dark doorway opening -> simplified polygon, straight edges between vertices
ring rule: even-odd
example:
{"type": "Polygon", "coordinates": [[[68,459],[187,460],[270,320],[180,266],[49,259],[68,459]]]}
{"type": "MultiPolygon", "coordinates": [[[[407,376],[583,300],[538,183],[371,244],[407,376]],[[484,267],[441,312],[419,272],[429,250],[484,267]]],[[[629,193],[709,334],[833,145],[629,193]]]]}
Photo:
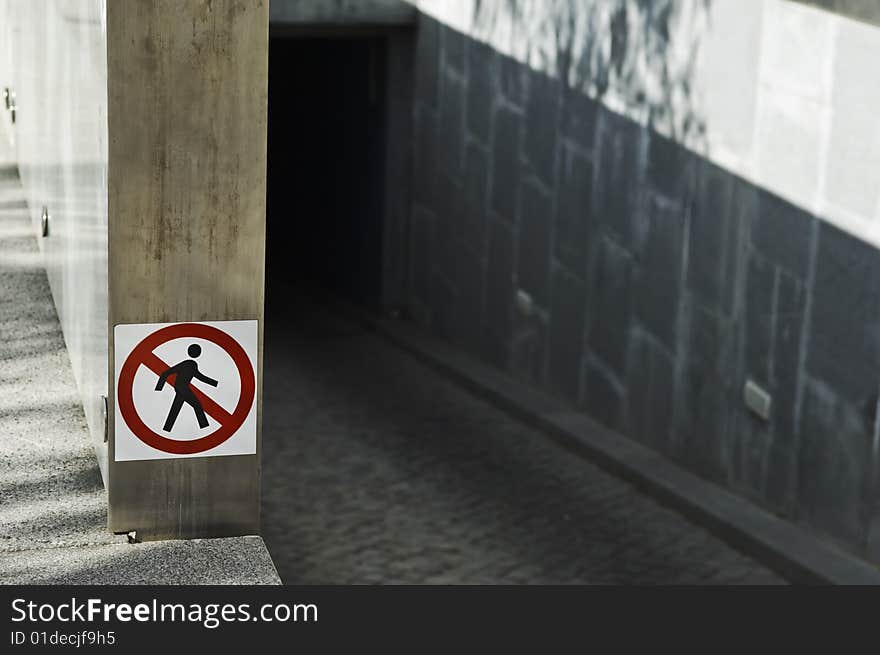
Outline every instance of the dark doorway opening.
{"type": "Polygon", "coordinates": [[[275,36],[270,40],[269,73],[266,307],[268,315],[284,313],[296,290],[305,287],[341,296],[371,308],[380,306],[382,294],[385,174],[386,68],[386,40],[377,36],[331,37],[275,36]]]}

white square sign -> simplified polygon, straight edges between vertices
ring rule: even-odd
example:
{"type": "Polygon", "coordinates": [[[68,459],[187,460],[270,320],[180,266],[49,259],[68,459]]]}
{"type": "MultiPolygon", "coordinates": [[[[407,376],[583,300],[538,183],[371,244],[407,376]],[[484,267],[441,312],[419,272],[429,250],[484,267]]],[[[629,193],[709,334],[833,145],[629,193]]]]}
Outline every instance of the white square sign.
{"type": "Polygon", "coordinates": [[[115,375],[115,461],[150,460],[256,454],[256,398],[258,325],[256,320],[206,322],[116,325],[114,331],[115,375]]]}

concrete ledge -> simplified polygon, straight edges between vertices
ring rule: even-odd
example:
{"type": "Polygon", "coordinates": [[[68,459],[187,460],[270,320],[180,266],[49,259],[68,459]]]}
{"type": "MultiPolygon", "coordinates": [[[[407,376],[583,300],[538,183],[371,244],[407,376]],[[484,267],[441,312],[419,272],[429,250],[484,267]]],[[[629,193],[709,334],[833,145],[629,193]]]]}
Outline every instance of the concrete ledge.
{"type": "Polygon", "coordinates": [[[261,537],[235,537],[231,538],[182,541],[165,541],[131,544],[105,544],[68,548],[44,548],[3,553],[3,565],[0,569],[0,584],[184,585],[221,584],[244,585],[276,585],[282,583],[261,537]]]}
{"type": "Polygon", "coordinates": [[[417,9],[412,3],[401,0],[272,0],[270,4],[270,22],[274,24],[306,26],[323,25],[410,25],[416,23],[417,9]]]}
{"type": "Polygon", "coordinates": [[[587,458],[709,530],[734,547],[764,563],[792,582],[810,584],[836,584],[845,585],[880,584],[880,570],[791,522],[776,517],[744,499],[734,495],[684,470],[671,461],[631,440],[609,430],[562,402],[481,363],[444,342],[426,335],[401,322],[367,317],[347,307],[346,312],[357,316],[371,328],[434,369],[442,372],[481,397],[521,420],[543,431],[564,447],[587,458]]]}
{"type": "Polygon", "coordinates": [[[860,21],[880,25],[880,5],[874,0],[791,0],[799,3],[812,6],[860,21]]]}

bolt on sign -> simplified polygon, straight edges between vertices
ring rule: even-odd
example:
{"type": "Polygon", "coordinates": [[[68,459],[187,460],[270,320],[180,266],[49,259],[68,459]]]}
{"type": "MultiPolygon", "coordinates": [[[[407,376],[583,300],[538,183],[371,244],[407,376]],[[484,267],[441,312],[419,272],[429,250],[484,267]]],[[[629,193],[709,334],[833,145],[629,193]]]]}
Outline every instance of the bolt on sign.
{"type": "Polygon", "coordinates": [[[114,333],[116,411],[115,416],[115,461],[147,460],[256,454],[256,438],[257,320],[150,324],[125,324],[115,326],[114,333]]]}

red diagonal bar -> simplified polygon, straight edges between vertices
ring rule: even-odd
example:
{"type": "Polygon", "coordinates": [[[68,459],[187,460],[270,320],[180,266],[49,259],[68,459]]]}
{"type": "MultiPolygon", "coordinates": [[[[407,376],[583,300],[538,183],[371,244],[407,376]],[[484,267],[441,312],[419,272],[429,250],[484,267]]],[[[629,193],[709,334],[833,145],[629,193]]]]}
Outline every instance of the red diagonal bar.
{"type": "MultiPolygon", "coordinates": [[[[224,425],[232,419],[232,415],[200,390],[192,384],[188,385],[200,402],[204,411],[222,425],[224,425]]],[[[148,368],[158,376],[160,376],[171,367],[152,352],[144,360],[142,364],[148,368]]],[[[173,385],[176,375],[172,374],[167,378],[167,382],[173,385]]]]}

